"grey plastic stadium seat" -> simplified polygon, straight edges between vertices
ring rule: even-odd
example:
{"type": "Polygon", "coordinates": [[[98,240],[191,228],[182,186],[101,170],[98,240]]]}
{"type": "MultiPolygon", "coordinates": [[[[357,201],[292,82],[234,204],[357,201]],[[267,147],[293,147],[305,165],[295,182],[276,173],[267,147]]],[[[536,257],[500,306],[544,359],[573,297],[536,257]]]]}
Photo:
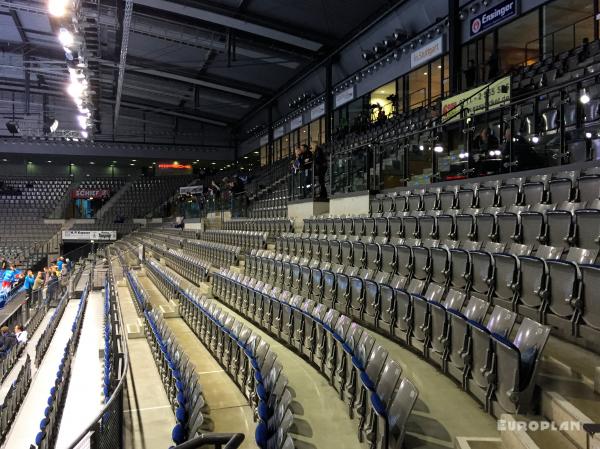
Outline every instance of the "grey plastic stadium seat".
{"type": "Polygon", "coordinates": [[[547,238],[547,224],[545,215],[547,211],[555,209],[556,205],[554,204],[547,205],[541,204],[537,204],[529,210],[520,214],[521,224],[521,243],[527,245],[531,245],[536,249],[539,244],[546,244],[547,238]]]}
{"type": "Polygon", "coordinates": [[[423,295],[411,294],[411,305],[412,307],[410,329],[411,329],[410,340],[410,345],[422,354],[426,354],[426,350],[428,343],[430,332],[430,309],[429,304],[434,303],[438,304],[443,301],[450,300],[455,297],[454,292],[450,292],[445,295],[444,288],[437,284],[431,283],[423,295]]]}
{"type": "Polygon", "coordinates": [[[468,321],[469,327],[470,339],[471,345],[469,349],[468,360],[468,379],[466,383],[467,388],[484,406],[489,411],[494,382],[495,375],[494,371],[495,367],[493,358],[492,335],[497,335],[507,337],[510,333],[513,327],[517,317],[516,313],[507,310],[495,305],[485,326],[473,321],[468,321]]]}
{"type": "Polygon", "coordinates": [[[377,407],[381,410],[387,408],[400,381],[402,369],[398,362],[388,358],[378,379],[374,387],[367,396],[365,403],[365,410],[359,423],[359,441],[364,441],[367,433],[372,431],[372,427],[375,416],[374,408],[377,407]]]}
{"type": "Polygon", "coordinates": [[[577,246],[583,248],[594,250],[600,250],[600,209],[581,209],[575,211],[577,246]]]}
{"type": "Polygon", "coordinates": [[[393,330],[393,335],[407,344],[410,344],[410,338],[412,327],[412,301],[413,295],[422,295],[425,288],[425,282],[417,279],[412,279],[406,289],[395,289],[395,306],[392,312],[393,330]]]}
{"type": "Polygon", "coordinates": [[[436,216],[432,215],[423,215],[419,217],[419,222],[420,234],[422,239],[434,239],[437,235],[436,216]]]}
{"type": "Polygon", "coordinates": [[[579,201],[585,202],[589,203],[599,198],[600,198],[600,175],[587,175],[579,178],[578,183],[579,201]]]}
{"type": "Polygon", "coordinates": [[[540,358],[550,333],[550,327],[544,326],[525,317],[512,341],[501,335],[493,334],[494,350],[497,361],[496,366],[496,377],[497,381],[493,399],[493,413],[498,416],[503,413],[529,413],[533,405],[532,401],[535,385],[535,379],[540,358]]]}
{"type": "Polygon", "coordinates": [[[580,265],[581,278],[582,286],[578,306],[581,310],[581,323],[578,327],[578,334],[587,344],[596,345],[600,340],[600,301],[598,301],[598,293],[600,290],[600,265],[580,265]]]}
{"type": "Polygon", "coordinates": [[[566,260],[550,260],[546,261],[548,270],[547,303],[547,310],[545,316],[545,322],[562,334],[569,336],[575,333],[573,326],[579,319],[581,311],[581,273],[578,264],[593,262],[597,256],[597,252],[592,253],[588,250],[572,248],[568,255],[566,260]]]}
{"type": "Polygon", "coordinates": [[[349,381],[351,377],[352,363],[352,358],[358,351],[358,347],[365,329],[354,321],[350,326],[346,333],[346,336],[343,342],[337,341],[336,342],[339,355],[335,373],[333,377],[333,385],[340,395],[340,399],[344,399],[344,395],[349,381]]]}
{"type": "Polygon", "coordinates": [[[520,256],[520,279],[518,301],[516,309],[520,315],[542,322],[543,316],[543,306],[547,300],[548,292],[548,269],[547,260],[552,259],[558,259],[562,253],[562,249],[555,248],[542,245],[538,249],[535,256],[520,256]]]}
{"type": "Polygon", "coordinates": [[[438,353],[431,351],[429,355],[430,360],[434,361],[442,367],[443,371],[449,374],[460,383],[466,389],[466,376],[468,372],[470,340],[469,322],[478,323],[482,323],[485,317],[489,307],[489,303],[476,297],[472,297],[462,311],[454,309],[446,309],[449,325],[449,332],[450,336],[447,340],[447,353],[440,362],[438,353]]]}
{"type": "Polygon", "coordinates": [[[406,379],[402,379],[397,390],[388,407],[387,413],[381,413],[376,407],[377,418],[373,424],[374,431],[372,433],[376,440],[371,442],[376,449],[397,449],[403,447],[406,425],[411,412],[418,398],[418,391],[414,385],[406,379]]]}

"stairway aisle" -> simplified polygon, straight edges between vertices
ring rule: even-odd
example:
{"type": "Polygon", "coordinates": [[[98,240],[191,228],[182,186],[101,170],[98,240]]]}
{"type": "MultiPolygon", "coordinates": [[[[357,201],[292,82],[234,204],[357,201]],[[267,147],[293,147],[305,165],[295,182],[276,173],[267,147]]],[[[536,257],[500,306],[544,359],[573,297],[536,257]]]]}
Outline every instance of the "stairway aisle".
{"type": "Polygon", "coordinates": [[[138,325],[138,316],[127,286],[124,284],[117,289],[119,301],[123,317],[123,326],[128,329],[127,340],[130,362],[124,399],[124,440],[126,449],[164,449],[173,445],[171,437],[171,432],[176,423],[175,418],[166,394],[149,346],[146,339],[143,335],[136,337],[130,334],[129,330],[138,325]]]}
{"type": "MultiPolygon", "coordinates": [[[[247,436],[241,448],[255,448],[254,439],[254,431],[256,426],[254,422],[252,410],[247,401],[236,385],[181,318],[169,318],[165,321],[175,335],[177,341],[195,367],[203,388],[205,398],[210,410],[209,417],[213,425],[210,431],[227,433],[234,432],[243,433],[247,436]]],[[[166,302],[165,298],[152,281],[146,277],[141,277],[140,281],[148,294],[152,304],[166,302]]]]}
{"type": "Polygon", "coordinates": [[[72,443],[100,412],[103,406],[101,385],[102,363],[99,352],[103,343],[102,335],[103,321],[103,307],[104,295],[99,291],[91,291],[88,296],[86,309],[79,342],[73,362],[70,381],[60,428],[57,438],[56,449],[66,448],[72,443]]]}
{"type": "Polygon", "coordinates": [[[59,364],[64,354],[65,347],[72,333],[71,329],[78,307],[79,299],[69,301],[48,349],[35,375],[28,392],[12,425],[3,447],[7,449],[27,449],[33,443],[38,432],[40,422],[44,415],[44,411],[47,406],[47,400],[51,389],[54,385],[59,364]]]}
{"type": "MultiPolygon", "coordinates": [[[[12,384],[17,378],[19,371],[24,364],[28,354],[33,361],[35,354],[35,348],[55,309],[50,309],[42,320],[36,331],[33,335],[29,335],[29,339],[24,351],[5,379],[0,388],[0,404],[4,403],[4,399],[12,384]]],[[[35,376],[35,368],[32,363],[32,376],[35,376]]]]}

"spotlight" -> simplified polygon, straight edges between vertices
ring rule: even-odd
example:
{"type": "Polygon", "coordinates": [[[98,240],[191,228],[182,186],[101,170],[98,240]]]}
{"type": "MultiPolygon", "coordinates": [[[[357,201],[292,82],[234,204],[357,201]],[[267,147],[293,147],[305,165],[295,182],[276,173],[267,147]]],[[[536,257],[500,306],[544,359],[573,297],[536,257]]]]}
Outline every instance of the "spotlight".
{"type": "Polygon", "coordinates": [[[590,99],[590,98],[585,89],[583,89],[583,91],[580,97],[580,101],[582,104],[586,104],[589,103],[590,99]]]}
{"type": "Polygon", "coordinates": [[[442,153],[444,150],[443,146],[440,144],[436,144],[433,149],[435,153],[442,153]]]}
{"type": "Polygon", "coordinates": [[[406,34],[403,30],[398,29],[394,31],[393,36],[397,41],[400,41],[405,40],[407,35],[406,34]]]}
{"type": "Polygon", "coordinates": [[[74,42],[74,38],[72,33],[68,30],[65,28],[60,28],[59,35],[58,33],[58,38],[62,46],[68,48],[72,46],[74,42]]]}
{"type": "Polygon", "coordinates": [[[61,17],[65,15],[67,8],[67,0],[49,0],[48,5],[48,10],[50,14],[51,15],[55,17],[61,17]]]}
{"type": "Polygon", "coordinates": [[[460,158],[458,159],[467,159],[469,157],[469,153],[467,152],[461,152],[458,157],[460,158]]]}
{"type": "Polygon", "coordinates": [[[374,54],[372,52],[368,51],[363,51],[362,53],[362,57],[365,61],[369,61],[373,59],[374,58],[374,54]]]}
{"type": "Polygon", "coordinates": [[[592,135],[592,133],[591,132],[587,132],[586,131],[585,136],[587,139],[591,139],[592,135]]]}
{"type": "Polygon", "coordinates": [[[9,121],[7,122],[6,123],[6,127],[9,132],[14,135],[19,133],[19,128],[17,122],[13,121],[9,121]]]}
{"type": "Polygon", "coordinates": [[[419,145],[419,149],[420,151],[424,151],[424,145],[420,144],[422,145],[419,145]]]}
{"type": "Polygon", "coordinates": [[[531,139],[532,143],[537,144],[539,143],[540,139],[538,136],[533,136],[531,139]]]}
{"type": "Polygon", "coordinates": [[[82,115],[80,115],[76,117],[80,127],[85,130],[87,127],[87,117],[82,115]]]}

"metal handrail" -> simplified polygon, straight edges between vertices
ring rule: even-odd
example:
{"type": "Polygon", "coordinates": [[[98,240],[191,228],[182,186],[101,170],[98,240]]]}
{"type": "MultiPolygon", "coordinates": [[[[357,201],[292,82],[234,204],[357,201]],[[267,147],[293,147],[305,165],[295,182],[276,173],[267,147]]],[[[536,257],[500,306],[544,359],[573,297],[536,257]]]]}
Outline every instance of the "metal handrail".
{"type": "MultiPolygon", "coordinates": [[[[68,445],[66,449],[74,449],[96,424],[101,420],[103,416],[117,398],[121,398],[120,392],[123,390],[127,376],[130,360],[129,362],[128,345],[126,335],[123,328],[122,329],[122,343],[124,364],[123,364],[124,368],[120,379],[110,398],[103,408],[83,431],[74,439],[72,443],[68,445]]],[[[119,320],[122,328],[124,323],[120,303],[117,299],[116,303],[119,320]]],[[[109,261],[110,270],[114,280],[114,274],[112,269],[112,265],[109,261]]]]}
{"type": "Polygon", "coordinates": [[[209,445],[214,445],[216,449],[235,449],[239,448],[245,437],[245,435],[241,433],[206,433],[174,447],[173,449],[197,449],[209,445]]]}

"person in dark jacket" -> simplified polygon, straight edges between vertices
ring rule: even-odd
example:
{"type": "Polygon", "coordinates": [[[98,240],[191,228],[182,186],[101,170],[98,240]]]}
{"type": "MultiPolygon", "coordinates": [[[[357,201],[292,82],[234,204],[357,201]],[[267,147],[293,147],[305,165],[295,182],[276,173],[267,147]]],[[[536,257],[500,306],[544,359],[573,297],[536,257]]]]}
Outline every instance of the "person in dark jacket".
{"type": "Polygon", "coordinates": [[[318,180],[319,188],[319,199],[327,199],[327,193],[325,181],[325,177],[327,170],[327,158],[324,151],[323,147],[315,141],[313,143],[313,153],[315,176],[318,180]]]}
{"type": "Polygon", "coordinates": [[[0,354],[4,357],[8,353],[11,348],[17,344],[17,339],[14,334],[12,334],[7,326],[3,326],[0,330],[0,354]]]}

